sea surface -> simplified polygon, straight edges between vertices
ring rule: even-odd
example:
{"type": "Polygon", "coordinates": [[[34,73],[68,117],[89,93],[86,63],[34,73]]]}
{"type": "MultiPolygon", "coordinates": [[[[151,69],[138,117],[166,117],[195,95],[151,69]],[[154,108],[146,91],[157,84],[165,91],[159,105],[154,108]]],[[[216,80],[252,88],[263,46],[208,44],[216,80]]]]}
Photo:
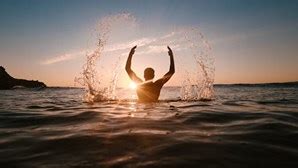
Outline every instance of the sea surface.
{"type": "Polygon", "coordinates": [[[0,168],[7,168],[11,167],[30,168],[111,167],[173,167],[186,168],[191,167],[216,168],[245,167],[250,168],[263,167],[298,168],[298,84],[286,85],[215,85],[215,96],[213,101],[179,101],[179,88],[172,87],[164,88],[161,95],[161,101],[157,103],[147,104],[136,103],[132,91],[119,91],[120,96],[126,95],[125,100],[88,103],[83,101],[84,90],[73,88],[48,88],[40,90],[28,89],[4,90],[0,91],[0,168]]]}

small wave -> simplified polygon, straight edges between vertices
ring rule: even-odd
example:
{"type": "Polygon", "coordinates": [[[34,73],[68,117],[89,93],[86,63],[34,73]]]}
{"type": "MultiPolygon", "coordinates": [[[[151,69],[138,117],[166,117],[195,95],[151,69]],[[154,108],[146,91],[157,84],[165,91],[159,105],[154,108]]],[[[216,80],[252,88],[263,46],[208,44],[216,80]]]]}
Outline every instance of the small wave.
{"type": "Polygon", "coordinates": [[[279,99],[277,100],[270,100],[256,101],[257,103],[265,105],[276,104],[282,104],[287,105],[294,104],[298,104],[298,102],[296,100],[286,99],[279,99]]]}
{"type": "Polygon", "coordinates": [[[226,101],[222,103],[223,105],[236,106],[248,106],[242,103],[244,102],[237,101],[226,101]]]}

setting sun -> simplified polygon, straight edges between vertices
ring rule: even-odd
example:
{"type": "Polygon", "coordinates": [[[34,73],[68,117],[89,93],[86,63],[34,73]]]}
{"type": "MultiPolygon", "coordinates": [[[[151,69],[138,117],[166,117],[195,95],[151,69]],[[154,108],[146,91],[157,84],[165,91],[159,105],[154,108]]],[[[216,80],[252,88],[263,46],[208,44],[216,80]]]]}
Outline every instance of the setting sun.
{"type": "Polygon", "coordinates": [[[129,85],[129,88],[133,90],[135,90],[137,88],[137,84],[133,82],[132,81],[129,85]]]}

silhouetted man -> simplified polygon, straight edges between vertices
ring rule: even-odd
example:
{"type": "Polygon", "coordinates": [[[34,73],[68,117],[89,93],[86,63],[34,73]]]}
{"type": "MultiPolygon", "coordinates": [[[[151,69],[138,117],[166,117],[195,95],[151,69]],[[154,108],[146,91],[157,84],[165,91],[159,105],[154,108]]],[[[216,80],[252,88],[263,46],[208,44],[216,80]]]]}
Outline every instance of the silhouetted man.
{"type": "Polygon", "coordinates": [[[134,46],[131,50],[128,57],[126,65],[126,70],[131,80],[132,80],[137,84],[138,84],[137,90],[138,100],[141,102],[154,102],[158,101],[161,89],[166,82],[170,79],[175,72],[175,67],[174,62],[173,53],[170,47],[168,45],[168,53],[170,57],[170,68],[168,72],[160,79],[156,80],[158,81],[153,82],[154,75],[154,71],[153,69],[149,67],[144,70],[144,76],[145,82],[136,75],[131,68],[131,60],[137,46],[134,46]]]}

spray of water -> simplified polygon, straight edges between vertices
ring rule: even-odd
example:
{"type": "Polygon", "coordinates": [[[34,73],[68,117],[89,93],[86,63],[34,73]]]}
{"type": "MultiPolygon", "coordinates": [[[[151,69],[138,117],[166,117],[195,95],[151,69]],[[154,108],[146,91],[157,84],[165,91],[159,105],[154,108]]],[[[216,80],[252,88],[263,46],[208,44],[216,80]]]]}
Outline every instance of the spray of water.
{"type": "Polygon", "coordinates": [[[181,99],[186,100],[209,100],[213,99],[214,95],[214,91],[213,87],[215,70],[214,63],[214,58],[212,54],[212,49],[210,45],[203,35],[197,28],[191,28],[184,32],[184,37],[187,43],[186,44],[189,50],[191,55],[195,61],[196,65],[196,71],[194,72],[194,76],[189,75],[189,72],[186,71],[187,74],[185,79],[182,81],[181,90],[181,99]]]}
{"type": "Polygon", "coordinates": [[[129,48],[135,45],[142,47],[143,51],[138,51],[139,54],[154,54],[166,52],[166,46],[169,45],[174,48],[177,68],[176,69],[183,72],[180,78],[181,85],[180,96],[182,100],[209,100],[213,98],[214,93],[213,89],[214,75],[214,58],[211,52],[211,48],[207,41],[199,30],[194,28],[180,28],[157,38],[143,38],[126,43],[126,45],[109,45],[110,38],[113,33],[113,29],[123,27],[123,24],[130,25],[136,25],[136,19],[132,14],[126,13],[120,13],[122,14],[110,15],[105,17],[100,20],[96,30],[97,34],[97,47],[91,52],[86,52],[86,62],[83,67],[80,77],[76,78],[76,81],[85,87],[86,93],[83,99],[88,102],[111,100],[117,99],[116,95],[116,91],[119,75],[122,70],[123,59],[125,54],[118,58],[113,68],[105,69],[101,69],[105,74],[107,71],[111,72],[109,81],[107,85],[105,85],[103,76],[96,69],[98,63],[100,63],[102,58],[106,56],[106,51],[110,51],[118,48],[119,50],[129,48]],[[185,62],[185,60],[190,60],[190,62],[185,62]]]}
{"type": "MultiPolygon", "coordinates": [[[[130,23],[131,26],[136,22],[135,17],[128,13],[123,13],[115,15],[111,15],[101,18],[96,28],[97,36],[98,41],[96,49],[90,53],[86,53],[86,62],[83,67],[81,74],[82,75],[74,80],[85,87],[86,95],[85,93],[84,100],[90,102],[102,101],[115,99],[115,91],[117,84],[120,66],[118,62],[112,71],[112,78],[109,82],[108,86],[104,85],[103,80],[96,70],[97,64],[103,56],[105,48],[109,42],[110,34],[112,31],[113,27],[119,26],[119,24],[126,23],[130,23]]],[[[105,71],[110,71],[109,69],[105,71]]]]}

